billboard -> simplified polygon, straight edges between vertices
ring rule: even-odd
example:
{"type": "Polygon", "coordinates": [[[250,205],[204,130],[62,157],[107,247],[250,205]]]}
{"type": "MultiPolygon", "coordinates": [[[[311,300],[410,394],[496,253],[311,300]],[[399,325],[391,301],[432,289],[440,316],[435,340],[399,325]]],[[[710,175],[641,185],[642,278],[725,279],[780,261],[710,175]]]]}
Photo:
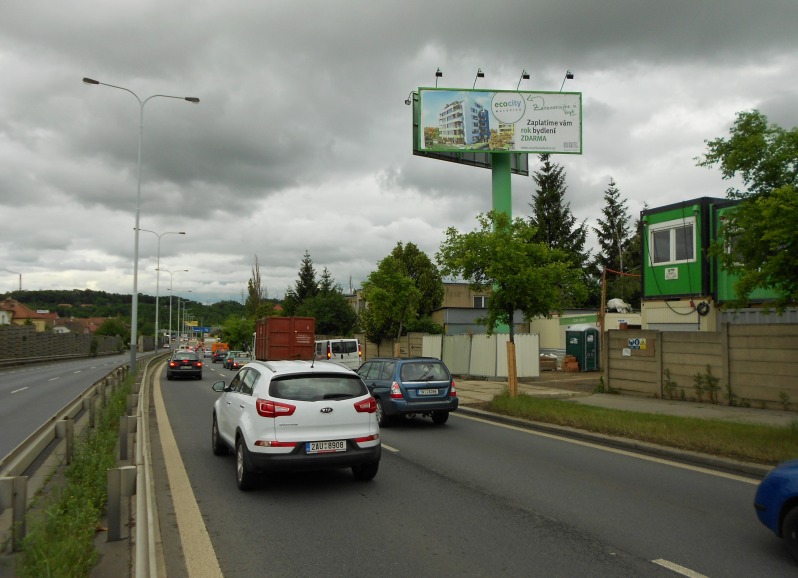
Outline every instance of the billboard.
{"type": "Polygon", "coordinates": [[[560,154],[582,154],[582,116],[581,93],[567,92],[542,92],[494,91],[458,89],[419,88],[419,110],[418,151],[423,152],[458,152],[560,154]]]}
{"type": "MultiPolygon", "coordinates": [[[[412,146],[413,155],[465,165],[479,168],[492,169],[492,158],[490,152],[478,151],[468,151],[460,150],[456,152],[448,151],[420,151],[418,147],[420,131],[419,95],[415,90],[412,94],[413,118],[412,146]]],[[[515,153],[510,155],[511,167],[511,173],[524,176],[529,176],[528,157],[526,153],[515,153]]]]}

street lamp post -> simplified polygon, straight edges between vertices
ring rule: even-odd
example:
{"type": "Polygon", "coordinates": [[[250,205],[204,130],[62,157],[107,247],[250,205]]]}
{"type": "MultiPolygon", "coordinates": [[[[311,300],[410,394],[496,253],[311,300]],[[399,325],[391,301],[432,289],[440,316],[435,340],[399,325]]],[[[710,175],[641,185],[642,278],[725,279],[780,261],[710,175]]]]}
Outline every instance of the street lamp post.
{"type": "Polygon", "coordinates": [[[155,323],[155,348],[158,349],[159,310],[159,288],[160,266],[160,247],[161,237],[168,234],[185,235],[186,233],[182,231],[167,231],[159,234],[154,231],[141,228],[140,231],[149,232],[154,234],[158,237],[157,250],[156,284],[156,300],[155,323]]]}
{"type": "MultiPolygon", "coordinates": [[[[185,325],[186,321],[185,316],[186,312],[185,308],[187,299],[184,298],[182,301],[182,308],[180,298],[178,298],[178,347],[180,342],[180,338],[185,330],[185,325]],[[181,307],[182,309],[182,327],[181,324],[181,307]]],[[[186,292],[191,293],[191,289],[186,292]]],[[[188,342],[188,336],[187,339],[188,342]]]]}
{"type": "Polygon", "coordinates": [[[185,100],[194,103],[199,103],[199,98],[193,97],[182,97],[159,94],[152,95],[143,100],[133,91],[124,87],[108,84],[92,79],[84,77],[83,82],[90,85],[101,85],[122,90],[132,94],[139,103],[140,109],[138,144],[137,179],[137,194],[135,220],[134,251],[134,265],[133,286],[131,318],[130,372],[135,375],[136,371],[137,338],[138,292],[137,285],[138,275],[139,226],[141,191],[141,169],[143,126],[144,105],[150,100],[157,97],[185,100]]]}
{"type": "Polygon", "coordinates": [[[169,343],[171,349],[172,325],[172,283],[174,274],[180,272],[188,272],[188,269],[179,270],[171,271],[164,269],[159,269],[160,272],[161,270],[170,274],[170,285],[169,292],[170,290],[169,305],[169,343]]]}

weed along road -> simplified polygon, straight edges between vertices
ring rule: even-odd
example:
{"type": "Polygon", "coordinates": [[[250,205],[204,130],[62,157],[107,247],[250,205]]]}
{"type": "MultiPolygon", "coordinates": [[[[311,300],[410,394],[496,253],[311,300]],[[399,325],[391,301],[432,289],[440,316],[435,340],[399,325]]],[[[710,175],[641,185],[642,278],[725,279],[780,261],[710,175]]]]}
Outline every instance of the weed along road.
{"type": "Polygon", "coordinates": [[[211,409],[217,395],[209,386],[220,378],[229,382],[235,373],[206,364],[202,380],[166,381],[164,374],[155,386],[153,445],[155,484],[168,576],[221,575],[229,578],[256,576],[653,576],[795,576],[795,566],[779,542],[760,527],[751,505],[758,480],[706,470],[485,420],[459,411],[440,427],[425,419],[402,420],[382,429],[383,452],[378,475],[370,482],[356,482],[349,470],[265,476],[254,491],[240,492],[235,484],[235,456],[215,456],[211,450],[211,409]],[[176,444],[176,458],[166,450],[170,444],[176,444]]]}

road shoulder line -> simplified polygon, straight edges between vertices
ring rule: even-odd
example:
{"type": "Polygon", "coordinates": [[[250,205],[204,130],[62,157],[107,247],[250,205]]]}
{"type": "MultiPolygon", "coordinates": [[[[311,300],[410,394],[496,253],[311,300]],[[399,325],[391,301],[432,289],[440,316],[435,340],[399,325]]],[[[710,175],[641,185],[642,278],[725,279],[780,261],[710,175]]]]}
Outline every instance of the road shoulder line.
{"type": "Polygon", "coordinates": [[[214,548],[201,515],[174,437],[161,393],[159,379],[153,379],[153,400],[155,407],[160,441],[169,483],[171,489],[173,506],[183,549],[185,562],[189,576],[223,577],[214,548]]]}

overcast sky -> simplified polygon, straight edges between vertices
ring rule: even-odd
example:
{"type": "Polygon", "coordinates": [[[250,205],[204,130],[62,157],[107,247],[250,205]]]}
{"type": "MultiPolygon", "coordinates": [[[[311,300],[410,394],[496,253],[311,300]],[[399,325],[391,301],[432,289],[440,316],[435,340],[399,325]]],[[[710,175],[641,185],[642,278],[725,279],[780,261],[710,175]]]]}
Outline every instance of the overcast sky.
{"type": "MultiPolygon", "coordinates": [[[[411,108],[403,104],[410,91],[435,85],[435,69],[443,71],[438,87],[471,89],[478,67],[486,74],[476,88],[514,90],[525,68],[532,78],[521,82],[520,90],[559,91],[566,69],[574,73],[563,89],[583,93],[583,154],[552,157],[565,168],[568,201],[574,216],[595,226],[611,177],[635,219],[646,201],[651,208],[700,196],[726,196],[720,171],[696,167],[695,158],[706,151],[705,140],[726,137],[738,111],[757,109],[785,129],[798,126],[798,2],[794,0],[670,0],[666,2],[623,0],[416,1],[266,0],[73,1],[3,0],[0,13],[0,294],[17,289],[21,273],[23,289],[90,289],[127,294],[132,293],[140,106],[131,94],[112,88],[81,83],[83,76],[127,88],[144,100],[151,95],[194,96],[200,104],[155,97],[144,106],[140,216],[140,235],[138,292],[155,296],[159,232],[186,231],[186,236],[161,235],[160,268],[180,273],[160,275],[160,295],[166,295],[171,281],[175,293],[199,301],[242,300],[256,255],[268,296],[281,298],[295,281],[303,254],[307,249],[319,274],[325,266],[346,292],[359,286],[398,242],[413,242],[433,258],[448,226],[467,233],[476,227],[475,215],[491,210],[491,171],[411,155],[411,108]]],[[[535,186],[532,177],[512,176],[513,217],[528,217],[535,186]]],[[[530,171],[539,168],[538,156],[529,156],[530,171]]]]}

